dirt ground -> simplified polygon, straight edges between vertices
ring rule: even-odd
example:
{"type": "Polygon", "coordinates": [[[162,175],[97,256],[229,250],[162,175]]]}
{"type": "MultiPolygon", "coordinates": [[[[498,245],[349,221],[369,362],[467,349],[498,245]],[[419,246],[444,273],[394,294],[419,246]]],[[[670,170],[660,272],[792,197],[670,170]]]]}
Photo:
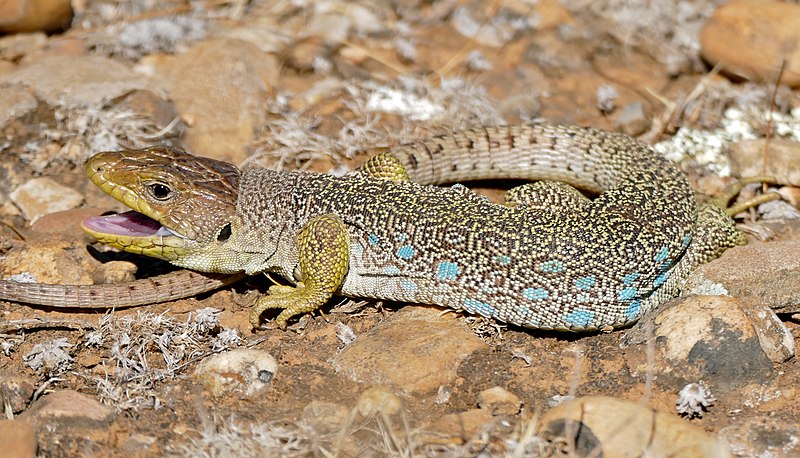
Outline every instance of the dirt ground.
{"type": "MultiPolygon", "coordinates": [[[[799,132],[800,91],[768,82],[746,82],[717,71],[699,57],[698,31],[719,2],[680,2],[685,6],[639,6],[649,2],[445,1],[315,2],[77,2],[72,28],[49,36],[26,36],[25,45],[4,41],[0,88],[33,101],[4,109],[0,169],[0,279],[29,274],[40,283],[81,284],[146,277],[170,271],[167,263],[111,250],[92,242],[78,227],[85,217],[126,209],[89,182],[82,169],[87,157],[100,150],[168,143],[241,165],[333,172],[349,171],[380,148],[469,126],[546,120],[622,131],[663,147],[704,198],[732,183],[729,159],[700,144],[737,119],[762,137],[787,135],[759,115],[772,109],[799,132]],[[35,182],[45,199],[66,205],[30,211],[12,198],[16,189],[38,177],[49,177],[61,188],[35,182]]],[[[433,307],[336,298],[319,312],[292,322],[285,332],[271,324],[275,314],[265,314],[265,328],[251,331],[247,317],[257,291],[263,294],[272,282],[261,275],[190,299],[118,310],[70,310],[0,301],[0,390],[7,418],[31,424],[38,456],[560,456],[589,454],[541,438],[535,424],[547,410],[573,397],[608,396],[664,412],[706,437],[719,438],[737,456],[798,456],[800,449],[799,365],[792,355],[779,362],[765,357],[762,370],[729,372],[695,360],[656,369],[654,345],[624,345],[628,329],[606,333],[570,334],[529,330],[433,307]],[[205,375],[194,374],[200,360],[233,348],[252,348],[270,369],[259,370],[256,382],[239,375],[237,390],[215,395],[205,375]],[[678,392],[703,363],[717,400],[696,418],[681,417],[675,409],[678,392]],[[751,377],[741,383],[721,384],[721,378],[751,377]],[[488,401],[493,387],[501,387],[500,401],[488,401]]],[[[765,245],[796,242],[800,223],[788,216],[772,224],[754,212],[744,219],[760,237],[769,229],[765,245]]],[[[509,183],[493,182],[472,188],[498,201],[509,183]]],[[[779,314],[787,332],[796,341],[800,328],[790,312],[779,314]]],[[[626,451],[615,444],[606,456],[622,456],[626,451]]]]}

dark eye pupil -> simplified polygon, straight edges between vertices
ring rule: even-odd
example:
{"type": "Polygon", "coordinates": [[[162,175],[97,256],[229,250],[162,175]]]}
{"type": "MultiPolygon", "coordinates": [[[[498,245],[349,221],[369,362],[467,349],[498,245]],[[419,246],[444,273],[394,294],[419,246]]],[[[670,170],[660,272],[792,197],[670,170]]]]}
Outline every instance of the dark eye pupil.
{"type": "Polygon", "coordinates": [[[162,184],[157,183],[150,186],[153,196],[157,199],[165,199],[170,196],[171,192],[170,188],[162,184]]]}

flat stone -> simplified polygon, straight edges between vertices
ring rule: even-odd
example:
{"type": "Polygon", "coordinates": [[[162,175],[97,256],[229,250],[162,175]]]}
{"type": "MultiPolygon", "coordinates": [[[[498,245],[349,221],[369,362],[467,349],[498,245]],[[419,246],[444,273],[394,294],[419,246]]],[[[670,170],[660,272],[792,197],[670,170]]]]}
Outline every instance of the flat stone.
{"type": "Polygon", "coordinates": [[[712,457],[719,458],[732,456],[721,440],[698,427],[669,413],[656,410],[638,403],[609,397],[598,396],[581,398],[564,403],[544,413],[537,424],[537,435],[548,441],[565,441],[576,445],[575,456],[602,456],[606,458],[644,456],[712,457]]]}
{"type": "Polygon", "coordinates": [[[471,439],[489,428],[494,420],[493,416],[488,410],[482,409],[471,409],[466,411],[445,415],[436,421],[432,427],[438,437],[440,443],[454,442],[455,443],[462,443],[471,439]]]}
{"type": "Polygon", "coordinates": [[[44,214],[32,223],[27,241],[43,239],[50,240],[57,238],[64,240],[72,240],[95,241],[90,237],[81,229],[81,224],[85,219],[101,215],[108,210],[95,207],[83,207],[44,214]]]}
{"type": "Polygon", "coordinates": [[[731,162],[731,171],[734,176],[741,177],[751,177],[765,175],[774,177],[778,184],[785,185],[800,186],[800,142],[796,142],[778,138],[773,138],[768,141],[764,139],[743,140],[731,145],[729,154],[731,162]],[[768,159],[765,164],[764,157],[766,147],[768,147],[768,159]]]}
{"type": "Polygon", "coordinates": [[[441,314],[441,308],[414,306],[405,307],[367,333],[362,335],[335,357],[333,363],[335,370],[357,381],[400,388],[404,392],[434,393],[440,385],[450,385],[457,375],[456,370],[460,362],[473,352],[486,347],[484,343],[450,316],[441,314]]]}
{"type": "Polygon", "coordinates": [[[157,83],[135,73],[127,66],[117,61],[97,56],[79,56],[58,55],[46,57],[20,68],[16,71],[1,78],[0,82],[20,83],[31,88],[36,96],[52,106],[84,106],[99,105],[124,95],[135,89],[143,89],[152,91],[160,96],[164,96],[164,92],[157,83]]]}
{"type": "Polygon", "coordinates": [[[624,352],[633,374],[651,372],[656,372],[658,383],[677,391],[687,384],[704,380],[714,393],[724,394],[749,384],[765,384],[770,382],[774,374],[771,361],[762,349],[753,325],[737,300],[726,296],[689,296],[668,303],[663,307],[646,316],[624,335],[622,341],[622,347],[638,346],[637,350],[624,352]],[[655,341],[655,361],[649,361],[645,347],[655,341]]]}
{"type": "Polygon", "coordinates": [[[277,372],[278,366],[276,360],[267,351],[251,349],[235,349],[230,351],[210,356],[199,362],[193,373],[194,377],[198,380],[215,396],[233,394],[248,398],[260,396],[269,388],[277,372]]]}
{"type": "Polygon", "coordinates": [[[738,419],[719,431],[719,435],[726,441],[737,456],[748,457],[793,457],[800,456],[800,443],[797,439],[800,435],[800,423],[795,417],[783,415],[775,412],[771,412],[767,416],[738,419]]]}
{"type": "Polygon", "coordinates": [[[302,413],[302,419],[314,427],[315,431],[321,434],[328,434],[340,431],[347,421],[349,410],[347,406],[341,404],[315,400],[304,406],[302,413]]]}
{"type": "Polygon", "coordinates": [[[782,84],[796,86],[800,85],[800,42],[796,33],[800,28],[800,5],[781,1],[756,1],[739,0],[726,3],[718,7],[703,27],[700,34],[701,55],[713,65],[722,64],[723,71],[741,78],[772,83],[776,81],[781,64],[785,59],[786,63],[781,80],[782,84]]]}
{"type": "Polygon", "coordinates": [[[38,447],[38,442],[36,437],[34,428],[28,423],[22,420],[17,419],[15,420],[0,420],[0,442],[2,450],[2,456],[10,458],[35,458],[38,447]]]}
{"type": "Polygon", "coordinates": [[[787,240],[766,243],[756,242],[726,250],[721,257],[700,267],[689,279],[690,285],[695,285],[707,281],[721,285],[728,293],[745,303],[763,304],[778,313],[800,313],[800,256],[800,240],[787,240]]]}
{"type": "Polygon", "coordinates": [[[479,394],[478,406],[482,409],[488,410],[493,416],[502,415],[516,415],[520,410],[522,403],[519,397],[503,388],[496,385],[496,387],[481,391],[479,394]]]}
{"type": "Polygon", "coordinates": [[[0,86],[0,126],[5,126],[9,121],[20,118],[29,114],[36,110],[38,103],[35,97],[28,92],[21,84],[11,84],[9,85],[0,86]]]}
{"type": "Polygon", "coordinates": [[[9,196],[14,203],[19,207],[26,219],[33,223],[41,217],[47,214],[74,209],[81,205],[84,200],[83,195],[71,188],[62,185],[47,177],[32,178],[16,188],[9,196]]]}
{"type": "Polygon", "coordinates": [[[22,33],[0,37],[0,58],[10,61],[16,61],[20,59],[24,56],[32,52],[42,49],[47,44],[47,34],[40,32],[33,33],[22,33]]]}
{"type": "Polygon", "coordinates": [[[62,390],[45,395],[32,404],[29,409],[22,413],[19,418],[27,420],[37,424],[49,424],[53,422],[66,426],[100,426],[107,425],[114,417],[114,410],[87,396],[72,390],[62,390]]]}

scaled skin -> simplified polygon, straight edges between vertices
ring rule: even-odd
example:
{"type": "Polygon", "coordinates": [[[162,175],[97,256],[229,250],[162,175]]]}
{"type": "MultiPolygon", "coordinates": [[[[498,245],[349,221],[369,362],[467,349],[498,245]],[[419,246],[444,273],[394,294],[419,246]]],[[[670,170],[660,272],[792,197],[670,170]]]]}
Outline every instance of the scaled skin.
{"type": "Polygon", "coordinates": [[[744,240],[722,209],[698,205],[687,179],[670,163],[646,145],[624,135],[571,126],[532,125],[474,129],[403,146],[369,160],[362,168],[347,177],[257,169],[237,170],[231,165],[165,148],[96,155],[87,166],[92,181],[114,197],[159,222],[151,225],[138,221],[132,234],[124,220],[87,219],[83,227],[99,240],[129,251],[151,255],[191,269],[213,272],[276,272],[298,287],[273,287],[255,306],[250,320],[255,328],[267,307],[284,309],[275,322],[283,328],[292,316],[316,310],[334,294],[448,306],[530,328],[578,331],[619,327],[635,321],[646,311],[676,295],[681,281],[697,266],[744,240]],[[430,185],[492,178],[545,180],[510,190],[507,204],[493,204],[462,186],[440,187],[430,185]],[[587,200],[574,187],[600,195],[587,200]]]}

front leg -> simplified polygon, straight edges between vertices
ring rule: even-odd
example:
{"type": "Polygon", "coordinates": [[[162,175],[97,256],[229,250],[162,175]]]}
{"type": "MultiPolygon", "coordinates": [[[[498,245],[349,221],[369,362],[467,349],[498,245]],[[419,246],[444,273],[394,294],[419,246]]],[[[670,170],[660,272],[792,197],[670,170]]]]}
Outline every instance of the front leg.
{"type": "Polygon", "coordinates": [[[326,214],[312,218],[299,232],[296,240],[298,251],[301,280],[296,287],[276,286],[271,287],[268,292],[257,301],[250,314],[250,322],[254,329],[259,326],[261,314],[267,309],[276,308],[283,309],[274,322],[282,329],[286,329],[287,321],[293,316],[314,311],[327,302],[343,282],[349,267],[349,235],[341,218],[335,214],[326,214]]]}

